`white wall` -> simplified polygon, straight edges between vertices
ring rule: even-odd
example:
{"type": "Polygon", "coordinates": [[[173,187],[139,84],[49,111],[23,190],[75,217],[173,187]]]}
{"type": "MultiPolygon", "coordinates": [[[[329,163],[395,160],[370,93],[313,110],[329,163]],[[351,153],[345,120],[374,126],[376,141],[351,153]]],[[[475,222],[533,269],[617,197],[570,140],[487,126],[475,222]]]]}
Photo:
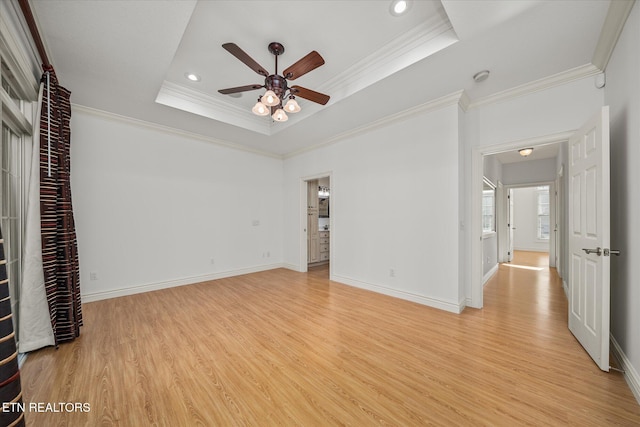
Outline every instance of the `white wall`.
{"type": "Polygon", "coordinates": [[[640,307],[640,211],[640,192],[637,187],[640,180],[640,168],[637,164],[640,160],[640,7],[636,1],[606,70],[607,82],[605,89],[606,103],[610,106],[611,144],[611,247],[622,251],[621,257],[611,257],[611,333],[628,359],[625,370],[635,379],[636,398],[640,401],[640,307]]]}
{"type": "Polygon", "coordinates": [[[332,227],[331,232],[332,249],[331,258],[332,278],[338,281],[417,301],[451,311],[459,310],[460,298],[458,284],[458,220],[459,186],[458,107],[454,105],[431,113],[424,113],[354,136],[332,145],[287,159],[284,164],[285,212],[285,263],[293,269],[300,265],[303,222],[301,218],[304,203],[301,199],[300,182],[305,177],[331,172],[332,227]],[[390,269],[395,270],[395,277],[390,277],[390,269]]]}
{"type": "Polygon", "coordinates": [[[498,159],[494,156],[490,155],[483,158],[483,174],[491,183],[497,187],[498,183],[503,181],[502,177],[503,173],[503,166],[498,159]]]}
{"type": "Polygon", "coordinates": [[[513,185],[546,182],[551,182],[555,180],[557,175],[556,164],[558,159],[554,158],[534,160],[512,163],[503,165],[502,172],[502,182],[506,185],[513,185]]]}
{"type": "Polygon", "coordinates": [[[514,250],[534,251],[545,252],[549,252],[549,241],[541,241],[537,239],[537,196],[538,192],[536,187],[525,187],[523,188],[515,188],[512,193],[514,208],[514,226],[516,229],[514,232],[514,250]]]}
{"type": "Polygon", "coordinates": [[[279,266],[282,260],[282,161],[229,148],[105,115],[96,115],[75,107],[72,116],[72,188],[81,267],[81,288],[85,301],[104,298],[279,266]],[[97,281],[90,278],[91,272],[96,273],[97,281]]]}

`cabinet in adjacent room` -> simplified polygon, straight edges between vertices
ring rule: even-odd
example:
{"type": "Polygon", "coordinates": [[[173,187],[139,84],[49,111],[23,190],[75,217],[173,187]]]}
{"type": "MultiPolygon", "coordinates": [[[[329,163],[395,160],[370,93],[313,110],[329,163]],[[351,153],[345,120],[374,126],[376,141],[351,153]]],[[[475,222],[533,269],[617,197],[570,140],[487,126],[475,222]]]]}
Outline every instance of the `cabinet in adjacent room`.
{"type": "Polygon", "coordinates": [[[308,248],[307,252],[308,258],[308,263],[314,263],[319,261],[319,241],[318,220],[319,216],[318,209],[318,180],[308,181],[307,197],[307,242],[308,248]]]}
{"type": "Polygon", "coordinates": [[[330,258],[330,254],[329,250],[330,244],[330,232],[323,230],[319,232],[319,261],[328,261],[330,258]]]}
{"type": "MultiPolygon", "coordinates": [[[[319,225],[319,218],[328,218],[329,214],[328,203],[328,193],[324,195],[322,201],[324,209],[321,214],[319,195],[319,180],[312,180],[307,182],[307,260],[308,264],[325,263],[330,260],[329,246],[330,236],[327,224],[321,228],[319,225]]],[[[321,188],[328,189],[328,185],[321,188]]],[[[326,224],[328,220],[323,220],[326,224]]]]}

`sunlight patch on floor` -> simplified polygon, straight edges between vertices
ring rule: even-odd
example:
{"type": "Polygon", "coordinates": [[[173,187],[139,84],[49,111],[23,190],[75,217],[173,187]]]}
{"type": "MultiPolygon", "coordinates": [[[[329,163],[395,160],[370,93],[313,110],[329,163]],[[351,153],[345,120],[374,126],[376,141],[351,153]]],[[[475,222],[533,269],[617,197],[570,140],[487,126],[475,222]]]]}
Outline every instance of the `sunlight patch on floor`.
{"type": "Polygon", "coordinates": [[[521,265],[505,263],[502,264],[502,265],[507,267],[524,269],[531,270],[540,271],[544,270],[544,267],[538,267],[521,265]]]}

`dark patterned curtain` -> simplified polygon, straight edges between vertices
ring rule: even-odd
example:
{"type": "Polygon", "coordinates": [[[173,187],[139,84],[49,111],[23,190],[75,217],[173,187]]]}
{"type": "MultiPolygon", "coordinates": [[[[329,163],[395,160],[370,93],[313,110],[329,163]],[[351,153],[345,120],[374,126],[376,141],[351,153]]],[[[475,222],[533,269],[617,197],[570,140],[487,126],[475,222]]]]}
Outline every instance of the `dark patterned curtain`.
{"type": "Polygon", "coordinates": [[[2,405],[0,409],[0,426],[25,426],[24,417],[17,349],[14,336],[13,321],[9,291],[9,284],[6,269],[6,261],[4,251],[4,243],[0,229],[0,401],[2,405]]]}
{"type": "Polygon", "coordinates": [[[72,340],[79,336],[82,323],[79,277],[79,266],[76,235],[72,204],[70,182],[70,120],[71,116],[70,91],[59,86],[56,75],[52,67],[46,67],[42,79],[44,84],[40,128],[40,184],[42,249],[44,280],[51,321],[56,343],[72,340]]]}

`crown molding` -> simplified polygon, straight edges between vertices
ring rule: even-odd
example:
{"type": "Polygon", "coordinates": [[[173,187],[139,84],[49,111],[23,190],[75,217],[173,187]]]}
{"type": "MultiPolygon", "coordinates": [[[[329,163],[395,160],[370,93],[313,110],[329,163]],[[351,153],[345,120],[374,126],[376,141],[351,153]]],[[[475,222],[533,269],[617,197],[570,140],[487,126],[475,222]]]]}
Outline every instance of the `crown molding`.
{"type": "Polygon", "coordinates": [[[287,159],[337,143],[346,139],[367,133],[384,127],[419,114],[429,113],[453,105],[460,105],[460,101],[465,95],[464,89],[433,100],[382,118],[356,128],[343,132],[320,143],[298,150],[285,154],[282,158],[287,159]]]}
{"type": "Polygon", "coordinates": [[[463,90],[461,96],[460,95],[459,105],[464,112],[465,112],[470,108],[471,100],[465,90],[463,90]]]}
{"type": "Polygon", "coordinates": [[[223,147],[233,149],[267,157],[281,160],[284,156],[268,152],[251,148],[246,146],[215,138],[192,132],[186,131],[168,126],[133,118],[109,112],[78,104],[72,103],[72,110],[86,113],[95,116],[144,128],[204,142],[214,144],[223,147]]]}
{"type": "Polygon", "coordinates": [[[268,121],[263,120],[240,107],[234,104],[203,93],[165,80],[162,85],[159,91],[155,101],[157,103],[230,124],[266,135],[271,135],[272,132],[268,121]]]}
{"type": "Polygon", "coordinates": [[[449,21],[442,19],[439,15],[434,15],[425,22],[411,29],[324,83],[317,89],[331,94],[330,105],[355,93],[457,42],[458,39],[449,21]]]}
{"type": "Polygon", "coordinates": [[[601,69],[592,64],[587,64],[536,80],[474,100],[469,103],[468,108],[473,108],[506,101],[537,92],[565,84],[601,73],[601,69]]]}
{"type": "Polygon", "coordinates": [[[595,66],[601,70],[605,70],[629,15],[634,5],[635,0],[628,1],[611,1],[596,48],[593,55],[592,62],[595,66]]]}

